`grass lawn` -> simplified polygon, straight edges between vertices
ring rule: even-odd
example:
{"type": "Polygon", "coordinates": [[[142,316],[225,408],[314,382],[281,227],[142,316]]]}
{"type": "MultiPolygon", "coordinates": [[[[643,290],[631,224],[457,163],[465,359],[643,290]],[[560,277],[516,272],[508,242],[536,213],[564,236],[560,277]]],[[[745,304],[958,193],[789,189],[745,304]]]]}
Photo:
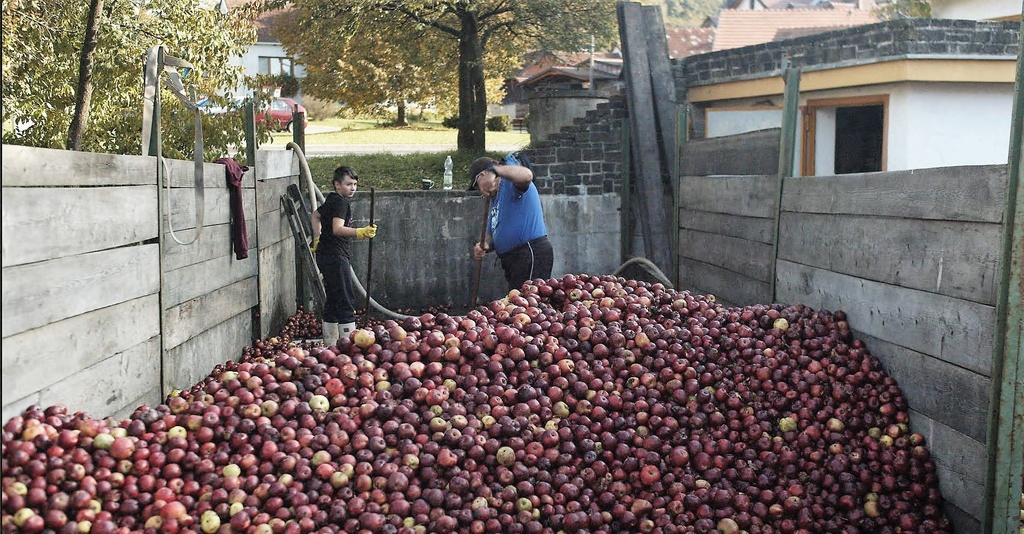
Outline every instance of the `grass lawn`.
{"type": "MultiPolygon", "coordinates": [[[[310,121],[309,126],[321,126],[339,128],[341,130],[324,133],[312,134],[307,133],[305,139],[306,145],[345,144],[417,145],[455,144],[457,140],[458,130],[443,127],[440,122],[424,121],[411,121],[409,126],[403,127],[387,126],[377,121],[365,119],[341,119],[336,118],[320,121],[310,121]]],[[[487,131],[486,135],[489,143],[524,146],[529,143],[529,132],[512,131],[502,132],[487,131]]],[[[292,139],[291,132],[273,133],[274,143],[286,143],[292,139]]]]}
{"type": "MultiPolygon", "coordinates": [[[[379,191],[421,189],[423,178],[434,180],[434,188],[441,188],[445,156],[453,156],[453,179],[454,189],[464,190],[468,184],[467,172],[470,165],[479,155],[447,151],[438,153],[421,152],[410,154],[355,154],[322,157],[308,156],[307,161],[314,180],[323,191],[330,191],[330,183],[334,168],[343,164],[352,167],[360,176],[360,189],[367,190],[372,187],[379,191]]],[[[389,127],[373,120],[336,118],[322,121],[311,121],[308,125],[340,128],[340,131],[305,135],[306,146],[336,144],[421,145],[456,145],[458,130],[445,128],[438,122],[414,122],[408,127],[389,127]]],[[[529,134],[525,132],[496,132],[488,131],[486,135],[489,143],[525,146],[529,144],[529,134]]],[[[291,133],[274,133],[274,143],[285,144],[292,140],[291,133]]],[[[499,160],[505,153],[487,153],[499,160]]]]}

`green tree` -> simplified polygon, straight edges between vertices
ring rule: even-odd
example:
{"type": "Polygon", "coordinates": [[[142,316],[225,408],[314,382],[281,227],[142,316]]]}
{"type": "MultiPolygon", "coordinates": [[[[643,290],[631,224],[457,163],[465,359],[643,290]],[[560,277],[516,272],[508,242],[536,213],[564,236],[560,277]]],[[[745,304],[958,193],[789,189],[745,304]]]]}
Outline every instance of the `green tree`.
{"type": "MultiPolygon", "coordinates": [[[[94,37],[86,38],[91,3],[78,0],[5,0],[2,9],[2,101],[4,122],[3,143],[58,148],[77,145],[88,151],[127,154],[141,153],[143,55],[149,47],[162,43],[171,55],[185,59],[195,66],[197,74],[186,81],[201,95],[217,95],[213,99],[223,104],[229,99],[220,93],[239,87],[243,80],[241,67],[229,63],[255,41],[255,28],[250,22],[225,20],[219,12],[199,8],[198,3],[169,0],[106,0],[97,14],[94,37]],[[91,99],[80,98],[79,113],[87,113],[75,120],[81,73],[91,69],[91,99]],[[91,68],[83,68],[82,45],[93,46],[91,68]]],[[[188,158],[192,157],[192,114],[166,90],[163,94],[164,153],[169,157],[188,158]]],[[[204,115],[205,158],[220,157],[244,142],[244,130],[240,114],[204,115]]]]}
{"type": "Polygon", "coordinates": [[[910,18],[931,18],[931,9],[930,0],[892,0],[885,2],[879,1],[875,13],[884,20],[888,20],[910,18]]]}
{"type": "Polygon", "coordinates": [[[306,4],[289,10],[277,18],[275,31],[287,51],[300,59],[307,69],[302,84],[304,93],[323,100],[344,102],[347,108],[356,113],[381,117],[396,114],[395,125],[407,126],[406,103],[430,104],[441,109],[451,109],[457,95],[453,81],[458,65],[455,57],[437,52],[448,44],[434,32],[411,28],[404,32],[398,32],[369,18],[345,21],[350,25],[342,29],[337,26],[338,21],[320,10],[325,6],[306,4]]]}
{"type": "MultiPolygon", "coordinates": [[[[540,48],[559,50],[585,50],[593,34],[604,44],[613,42],[616,36],[615,0],[259,0],[258,9],[269,10],[289,6],[296,11],[298,28],[317,28],[317,35],[304,34],[302,38],[323,48],[333,38],[349,46],[337,47],[329,59],[333,63],[348,63],[347,54],[364,59],[368,54],[353,52],[349,47],[361,45],[363,37],[358,31],[375,28],[371,33],[385,37],[383,42],[375,38],[367,39],[371,46],[398,47],[414,42],[430,44],[433,49],[432,61],[445,62],[457,57],[457,80],[426,76],[427,83],[446,83],[457,88],[459,125],[458,149],[482,153],[485,147],[487,100],[487,73],[491,72],[492,79],[500,79],[511,73],[512,68],[500,69],[492,65],[511,65],[510,60],[521,58],[522,51],[540,48]],[[331,29],[329,33],[321,33],[324,27],[331,29]]],[[[308,46],[293,42],[291,50],[298,53],[308,67],[328,69],[325,65],[314,66],[307,58],[308,46]]],[[[398,50],[391,57],[404,58],[398,50]]],[[[361,68],[357,62],[351,62],[351,68],[361,68]]],[[[392,99],[401,96],[389,94],[392,99]]]]}
{"type": "Polygon", "coordinates": [[[717,15],[723,5],[723,0],[661,0],[657,3],[663,6],[666,23],[673,25],[700,26],[707,17],[717,15]]]}

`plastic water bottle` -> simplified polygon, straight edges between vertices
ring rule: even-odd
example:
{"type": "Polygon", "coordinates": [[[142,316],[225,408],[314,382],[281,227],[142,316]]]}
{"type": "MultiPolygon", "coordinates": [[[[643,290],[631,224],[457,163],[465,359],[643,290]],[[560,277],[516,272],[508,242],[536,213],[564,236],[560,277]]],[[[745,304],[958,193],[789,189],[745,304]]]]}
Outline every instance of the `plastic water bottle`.
{"type": "Polygon", "coordinates": [[[452,172],[453,162],[450,155],[446,157],[444,164],[443,187],[444,190],[449,190],[453,188],[453,176],[452,172]]]}

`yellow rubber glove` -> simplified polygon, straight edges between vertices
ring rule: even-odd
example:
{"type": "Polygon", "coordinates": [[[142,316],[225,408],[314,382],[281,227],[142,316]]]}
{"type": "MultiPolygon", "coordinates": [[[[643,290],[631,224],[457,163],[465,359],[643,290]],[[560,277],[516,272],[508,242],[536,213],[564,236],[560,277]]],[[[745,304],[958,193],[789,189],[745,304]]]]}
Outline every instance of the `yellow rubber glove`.
{"type": "Polygon", "coordinates": [[[370,239],[374,238],[376,234],[377,227],[375,224],[356,229],[356,238],[361,240],[370,238],[370,239]]]}
{"type": "Polygon", "coordinates": [[[312,243],[310,247],[311,252],[315,254],[317,250],[320,241],[319,236],[315,236],[317,237],[314,237],[312,243]]]}

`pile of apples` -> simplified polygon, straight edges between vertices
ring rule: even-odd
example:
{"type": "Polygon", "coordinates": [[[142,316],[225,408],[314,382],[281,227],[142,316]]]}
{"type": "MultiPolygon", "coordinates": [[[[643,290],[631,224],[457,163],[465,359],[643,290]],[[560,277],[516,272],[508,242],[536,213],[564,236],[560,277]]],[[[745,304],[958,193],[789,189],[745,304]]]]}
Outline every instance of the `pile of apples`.
{"type": "Polygon", "coordinates": [[[320,532],[421,534],[432,533],[821,533],[949,533],[934,465],[922,435],[909,429],[908,406],[898,386],[859,340],[853,339],[845,314],[801,306],[761,305],[725,308],[706,296],[639,281],[581,274],[528,282],[519,290],[459,317],[440,312],[370,324],[330,347],[278,337],[259,341],[237,361],[227,361],[190,389],[174,393],[158,406],[141,406],[125,420],[99,419],[63,406],[32,407],[3,425],[2,531],[6,532],[124,533],[128,532],[281,533],[320,532]]]}

